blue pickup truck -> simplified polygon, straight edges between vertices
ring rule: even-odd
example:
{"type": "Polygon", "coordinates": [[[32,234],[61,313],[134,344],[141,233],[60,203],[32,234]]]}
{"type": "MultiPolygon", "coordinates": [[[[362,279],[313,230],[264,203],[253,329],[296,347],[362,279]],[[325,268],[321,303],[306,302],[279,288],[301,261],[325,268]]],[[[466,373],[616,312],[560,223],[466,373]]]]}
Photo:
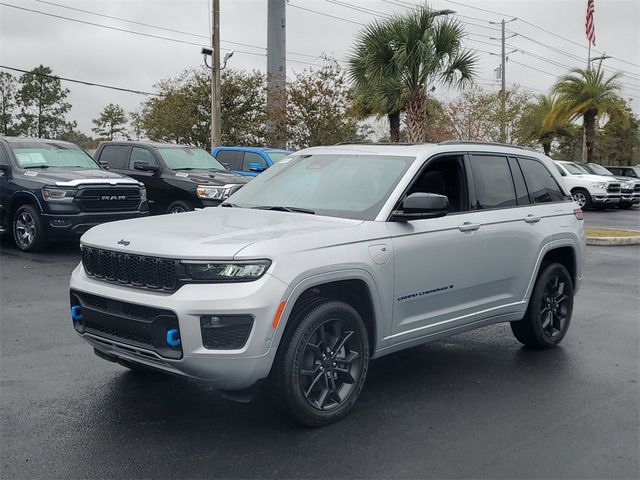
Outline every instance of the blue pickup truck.
{"type": "Polygon", "coordinates": [[[290,151],[265,147],[217,147],[212,150],[212,154],[222,165],[231,170],[246,176],[256,176],[291,153],[290,151]]]}

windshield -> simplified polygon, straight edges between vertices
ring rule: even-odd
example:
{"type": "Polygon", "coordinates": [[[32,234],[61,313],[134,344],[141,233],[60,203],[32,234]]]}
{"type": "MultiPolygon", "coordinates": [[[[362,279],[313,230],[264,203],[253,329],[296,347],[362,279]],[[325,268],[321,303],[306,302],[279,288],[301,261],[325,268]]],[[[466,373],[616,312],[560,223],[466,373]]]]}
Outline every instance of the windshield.
{"type": "Polygon", "coordinates": [[[224,166],[219,163],[211,154],[202,149],[194,147],[171,147],[167,148],[158,148],[160,155],[169,169],[173,170],[226,170],[224,166]]]}
{"type": "Polygon", "coordinates": [[[289,157],[261,174],[231,196],[226,203],[242,207],[286,207],[292,209],[304,209],[323,215],[366,220],[373,220],[391,192],[415,158],[401,156],[316,154],[289,157]]]}
{"type": "Polygon", "coordinates": [[[613,176],[612,172],[609,171],[609,170],[602,166],[597,164],[588,164],[588,168],[590,169],[592,173],[600,175],[609,176],[613,176]]]}
{"type": "Polygon", "coordinates": [[[99,165],[84,151],[75,145],[67,144],[40,142],[8,142],[8,143],[16,158],[19,167],[26,169],[35,168],[69,168],[100,169],[99,165]]]}
{"type": "Polygon", "coordinates": [[[289,155],[291,155],[289,153],[281,152],[267,152],[268,157],[269,157],[274,164],[278,162],[289,155]]]}
{"type": "Polygon", "coordinates": [[[590,172],[585,169],[577,164],[569,162],[563,162],[562,165],[570,174],[574,175],[589,174],[590,172]]]}

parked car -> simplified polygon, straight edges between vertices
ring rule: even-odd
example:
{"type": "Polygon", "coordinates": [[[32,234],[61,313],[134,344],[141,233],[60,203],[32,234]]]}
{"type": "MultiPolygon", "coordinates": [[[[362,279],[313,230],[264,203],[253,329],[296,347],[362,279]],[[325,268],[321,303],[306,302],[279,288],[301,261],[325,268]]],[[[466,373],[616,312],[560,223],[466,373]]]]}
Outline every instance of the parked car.
{"type": "Polygon", "coordinates": [[[619,176],[629,177],[631,178],[640,179],[640,166],[606,166],[607,169],[611,171],[614,175],[619,176]]]}
{"type": "Polygon", "coordinates": [[[561,342],[571,322],[574,295],[581,284],[585,246],[582,216],[551,160],[540,153],[503,145],[447,142],[436,145],[349,145],[305,149],[275,165],[226,200],[220,207],[167,218],[150,218],[99,227],[82,236],[82,262],[72,273],[70,284],[73,326],[101,358],[135,368],[147,368],[211,381],[229,395],[248,400],[261,382],[267,399],[298,422],[312,426],[326,425],[347,414],[363,389],[370,359],[490,324],[509,321],[515,337],[526,346],[547,349],[561,342]]]}
{"type": "Polygon", "coordinates": [[[72,143],[52,140],[12,137],[0,137],[0,233],[11,232],[20,250],[36,252],[46,248],[50,240],[67,237],[79,236],[90,228],[101,223],[144,216],[149,213],[144,186],[135,180],[105,170],[84,151],[72,143]]]}
{"type": "Polygon", "coordinates": [[[625,209],[631,208],[634,205],[640,203],[640,179],[636,179],[632,177],[627,177],[613,174],[609,169],[595,163],[581,164],[581,166],[591,173],[597,175],[613,178],[621,183],[621,197],[619,205],[620,208],[625,209]]]}
{"type": "Polygon", "coordinates": [[[212,150],[212,155],[227,168],[243,175],[250,176],[256,176],[292,153],[291,151],[273,148],[249,147],[217,147],[212,150]]]}
{"type": "Polygon", "coordinates": [[[581,165],[575,162],[563,161],[555,161],[556,168],[577,204],[584,209],[592,208],[601,209],[618,206],[621,196],[621,182],[613,180],[609,176],[593,175],[581,165]]]}
{"type": "Polygon", "coordinates": [[[110,141],[99,144],[94,159],[107,165],[113,171],[127,175],[143,183],[147,189],[151,212],[157,214],[186,212],[199,208],[217,206],[231,194],[249,181],[246,177],[228,170],[206,151],[200,148],[185,145],[132,141],[121,142],[110,141]]]}

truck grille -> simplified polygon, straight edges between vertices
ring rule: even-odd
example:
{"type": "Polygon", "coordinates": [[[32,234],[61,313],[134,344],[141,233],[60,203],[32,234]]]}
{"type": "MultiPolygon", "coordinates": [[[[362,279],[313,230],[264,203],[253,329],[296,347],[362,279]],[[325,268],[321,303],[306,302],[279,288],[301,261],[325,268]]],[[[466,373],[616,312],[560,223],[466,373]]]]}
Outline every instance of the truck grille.
{"type": "Polygon", "coordinates": [[[75,202],[78,207],[81,211],[94,212],[111,211],[126,211],[135,210],[140,202],[141,197],[139,188],[108,188],[102,187],[100,188],[87,188],[81,189],[76,197],[75,202]]]}
{"type": "Polygon", "coordinates": [[[111,282],[158,290],[173,291],[177,289],[178,280],[177,269],[179,260],[121,253],[92,247],[82,246],[82,263],[86,273],[92,277],[111,282]]]}
{"type": "Polygon", "coordinates": [[[621,188],[621,184],[617,183],[610,183],[607,188],[607,191],[611,193],[620,192],[621,188]]]}

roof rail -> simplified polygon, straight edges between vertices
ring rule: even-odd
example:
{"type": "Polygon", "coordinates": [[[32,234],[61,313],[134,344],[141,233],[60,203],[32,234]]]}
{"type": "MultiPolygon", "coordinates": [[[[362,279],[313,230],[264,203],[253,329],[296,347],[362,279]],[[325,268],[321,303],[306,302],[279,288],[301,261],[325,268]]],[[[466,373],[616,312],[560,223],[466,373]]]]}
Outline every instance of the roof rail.
{"type": "Polygon", "coordinates": [[[456,145],[463,144],[482,145],[499,146],[506,147],[523,149],[536,152],[536,150],[532,148],[516,145],[497,142],[476,141],[456,140],[447,140],[437,143],[440,145],[456,145]]]}
{"type": "Polygon", "coordinates": [[[399,142],[375,142],[349,141],[344,142],[339,142],[335,144],[335,146],[342,145],[361,145],[384,146],[393,146],[397,145],[404,146],[419,145],[419,143],[399,142]]]}

